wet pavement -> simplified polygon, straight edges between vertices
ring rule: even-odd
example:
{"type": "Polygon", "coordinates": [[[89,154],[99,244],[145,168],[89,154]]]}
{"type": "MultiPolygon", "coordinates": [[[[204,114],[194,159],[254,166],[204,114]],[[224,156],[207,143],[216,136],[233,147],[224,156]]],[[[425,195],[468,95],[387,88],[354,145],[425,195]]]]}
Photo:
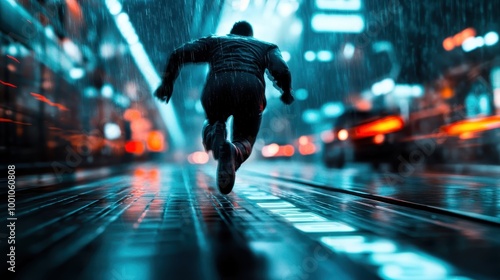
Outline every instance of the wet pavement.
{"type": "Polygon", "coordinates": [[[23,184],[21,178],[17,189],[16,218],[16,278],[21,279],[199,279],[496,279],[500,273],[500,268],[494,264],[500,262],[500,187],[498,178],[448,175],[433,173],[415,174],[394,180],[400,174],[378,174],[362,167],[352,167],[342,170],[328,170],[314,165],[277,162],[253,162],[239,170],[234,192],[227,196],[219,194],[215,186],[215,165],[189,166],[146,164],[130,166],[120,174],[108,173],[99,179],[35,187],[33,182],[23,184]]]}

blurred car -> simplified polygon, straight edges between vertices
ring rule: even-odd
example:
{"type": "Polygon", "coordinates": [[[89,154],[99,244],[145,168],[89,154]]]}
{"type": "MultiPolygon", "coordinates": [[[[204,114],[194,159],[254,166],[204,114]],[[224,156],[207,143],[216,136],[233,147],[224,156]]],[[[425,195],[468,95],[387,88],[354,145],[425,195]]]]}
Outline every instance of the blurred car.
{"type": "Polygon", "coordinates": [[[388,112],[374,111],[361,111],[354,109],[349,109],[337,118],[333,128],[330,132],[330,137],[322,137],[324,145],[323,149],[322,160],[327,167],[334,168],[342,168],[348,162],[367,162],[372,164],[375,168],[379,168],[381,163],[385,162],[389,163],[393,162],[402,148],[398,140],[405,125],[403,118],[397,114],[392,114],[388,112]]]}

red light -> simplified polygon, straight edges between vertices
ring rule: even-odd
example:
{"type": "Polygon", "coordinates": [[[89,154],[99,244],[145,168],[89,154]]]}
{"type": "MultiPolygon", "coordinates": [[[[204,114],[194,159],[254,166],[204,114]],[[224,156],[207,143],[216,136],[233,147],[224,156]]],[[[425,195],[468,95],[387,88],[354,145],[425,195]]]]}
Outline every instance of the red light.
{"type": "Polygon", "coordinates": [[[144,148],[145,150],[144,144],[140,141],[128,141],[125,145],[125,151],[129,153],[132,153],[138,155],[142,155],[144,152],[144,148]]]}
{"type": "Polygon", "coordinates": [[[13,87],[11,88],[16,88],[18,87],[13,84],[5,82],[1,80],[0,79],[0,84],[2,84],[6,86],[13,87]]]}
{"type": "Polygon", "coordinates": [[[398,116],[389,116],[371,122],[369,123],[363,124],[355,128],[355,137],[358,138],[369,137],[374,136],[378,134],[386,134],[390,133],[395,132],[402,129],[404,125],[404,122],[402,118],[398,116]]]}

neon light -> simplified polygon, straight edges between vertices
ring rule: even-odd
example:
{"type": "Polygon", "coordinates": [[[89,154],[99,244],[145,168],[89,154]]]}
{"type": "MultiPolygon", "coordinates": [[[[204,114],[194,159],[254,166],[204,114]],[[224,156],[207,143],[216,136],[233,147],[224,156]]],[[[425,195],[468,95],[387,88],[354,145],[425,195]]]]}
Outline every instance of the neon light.
{"type": "Polygon", "coordinates": [[[288,202],[283,201],[281,202],[275,202],[257,203],[258,206],[264,208],[292,208],[296,207],[292,204],[288,202]]]}
{"type": "Polygon", "coordinates": [[[263,195],[251,196],[252,195],[245,197],[251,200],[279,200],[280,198],[276,196],[270,195],[263,195]]]}
{"type": "Polygon", "coordinates": [[[331,15],[323,14],[314,14],[311,20],[311,24],[314,31],[319,32],[331,32],[354,33],[360,33],[364,30],[365,26],[363,16],[359,15],[343,15],[335,14],[331,15]]]}
{"type": "Polygon", "coordinates": [[[327,219],[318,215],[312,214],[313,213],[303,212],[305,213],[295,214],[291,214],[279,215],[281,216],[285,219],[290,222],[325,222],[328,220],[327,219]]]}
{"type": "Polygon", "coordinates": [[[318,9],[331,10],[354,11],[358,11],[362,8],[361,0],[316,0],[315,2],[316,6],[318,9]]]}
{"type": "Polygon", "coordinates": [[[356,230],[356,229],[352,227],[342,223],[336,222],[318,222],[316,223],[298,223],[294,224],[294,227],[304,232],[312,233],[327,232],[352,232],[356,230]]]}
{"type": "Polygon", "coordinates": [[[333,53],[330,51],[324,50],[317,52],[317,59],[320,61],[324,62],[328,62],[333,60],[333,53]]]}
{"type": "MultiPolygon", "coordinates": [[[[111,15],[114,15],[115,23],[123,36],[129,44],[130,51],[136,65],[143,76],[150,89],[150,92],[154,92],[161,83],[161,79],[155,68],[152,64],[143,46],[140,42],[134,29],[127,14],[122,12],[116,15],[118,8],[113,6],[120,2],[114,0],[107,0],[106,4],[111,15]]],[[[184,135],[180,127],[176,112],[174,107],[171,103],[167,105],[155,99],[155,104],[168,130],[174,145],[182,149],[186,143],[184,135]]]]}

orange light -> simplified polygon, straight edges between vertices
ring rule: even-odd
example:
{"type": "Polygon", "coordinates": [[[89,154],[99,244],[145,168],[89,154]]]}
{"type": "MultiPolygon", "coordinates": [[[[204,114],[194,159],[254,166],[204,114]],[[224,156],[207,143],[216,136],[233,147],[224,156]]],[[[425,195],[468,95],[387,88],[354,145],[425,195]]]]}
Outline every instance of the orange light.
{"type": "Polygon", "coordinates": [[[496,128],[500,128],[500,116],[499,115],[495,116],[492,116],[480,118],[465,120],[461,121],[442,127],[443,130],[449,135],[457,136],[461,135],[465,133],[471,133],[494,129],[496,128]]]}
{"type": "Polygon", "coordinates": [[[294,155],[295,151],[294,147],[291,145],[287,145],[280,147],[280,154],[282,154],[284,156],[290,157],[294,155]]]}
{"type": "Polygon", "coordinates": [[[337,136],[339,140],[344,141],[348,139],[349,135],[348,131],[344,129],[343,129],[339,131],[337,136]]]}
{"type": "Polygon", "coordinates": [[[464,132],[466,133],[461,133],[459,136],[459,138],[463,140],[472,139],[476,137],[477,137],[477,135],[471,132],[464,132]]]}
{"type": "Polygon", "coordinates": [[[385,138],[384,134],[378,134],[373,138],[373,142],[376,144],[382,144],[384,142],[385,138]]]}
{"type": "Polygon", "coordinates": [[[165,147],[164,146],[164,136],[162,132],[158,131],[152,131],[148,133],[147,142],[147,148],[149,151],[156,152],[160,152],[164,151],[165,147]]]}
{"type": "Polygon", "coordinates": [[[454,96],[454,92],[452,88],[448,87],[446,87],[442,89],[441,93],[441,97],[445,99],[449,99],[453,97],[454,96]]]}
{"type": "Polygon", "coordinates": [[[472,38],[476,36],[476,30],[473,28],[468,28],[463,30],[455,35],[451,37],[446,38],[443,42],[443,48],[448,51],[450,51],[457,47],[461,46],[466,39],[472,38]]]}
{"type": "Polygon", "coordinates": [[[455,44],[452,38],[450,37],[446,38],[443,42],[443,47],[446,51],[450,51],[454,49],[455,48],[455,44]]]}
{"type": "Polygon", "coordinates": [[[124,113],[124,119],[128,121],[132,121],[141,118],[141,112],[139,110],[135,109],[127,109],[124,113]]]}
{"type": "Polygon", "coordinates": [[[461,44],[466,40],[468,39],[476,36],[476,32],[474,28],[466,28],[468,29],[464,29],[461,33],[463,41],[462,40],[461,44]]]}
{"type": "Polygon", "coordinates": [[[300,146],[299,149],[299,153],[302,155],[310,155],[315,153],[316,151],[316,145],[315,147],[314,143],[308,143],[308,144],[300,146]]]}
{"type": "Polygon", "coordinates": [[[138,155],[142,155],[144,152],[145,148],[143,142],[139,141],[128,141],[125,145],[125,151],[129,153],[132,153],[138,155]]]}
{"type": "Polygon", "coordinates": [[[355,137],[358,138],[369,137],[374,136],[378,134],[386,134],[394,132],[402,129],[404,125],[404,122],[402,118],[398,116],[389,116],[371,122],[369,123],[363,124],[355,128],[355,137]]]}

